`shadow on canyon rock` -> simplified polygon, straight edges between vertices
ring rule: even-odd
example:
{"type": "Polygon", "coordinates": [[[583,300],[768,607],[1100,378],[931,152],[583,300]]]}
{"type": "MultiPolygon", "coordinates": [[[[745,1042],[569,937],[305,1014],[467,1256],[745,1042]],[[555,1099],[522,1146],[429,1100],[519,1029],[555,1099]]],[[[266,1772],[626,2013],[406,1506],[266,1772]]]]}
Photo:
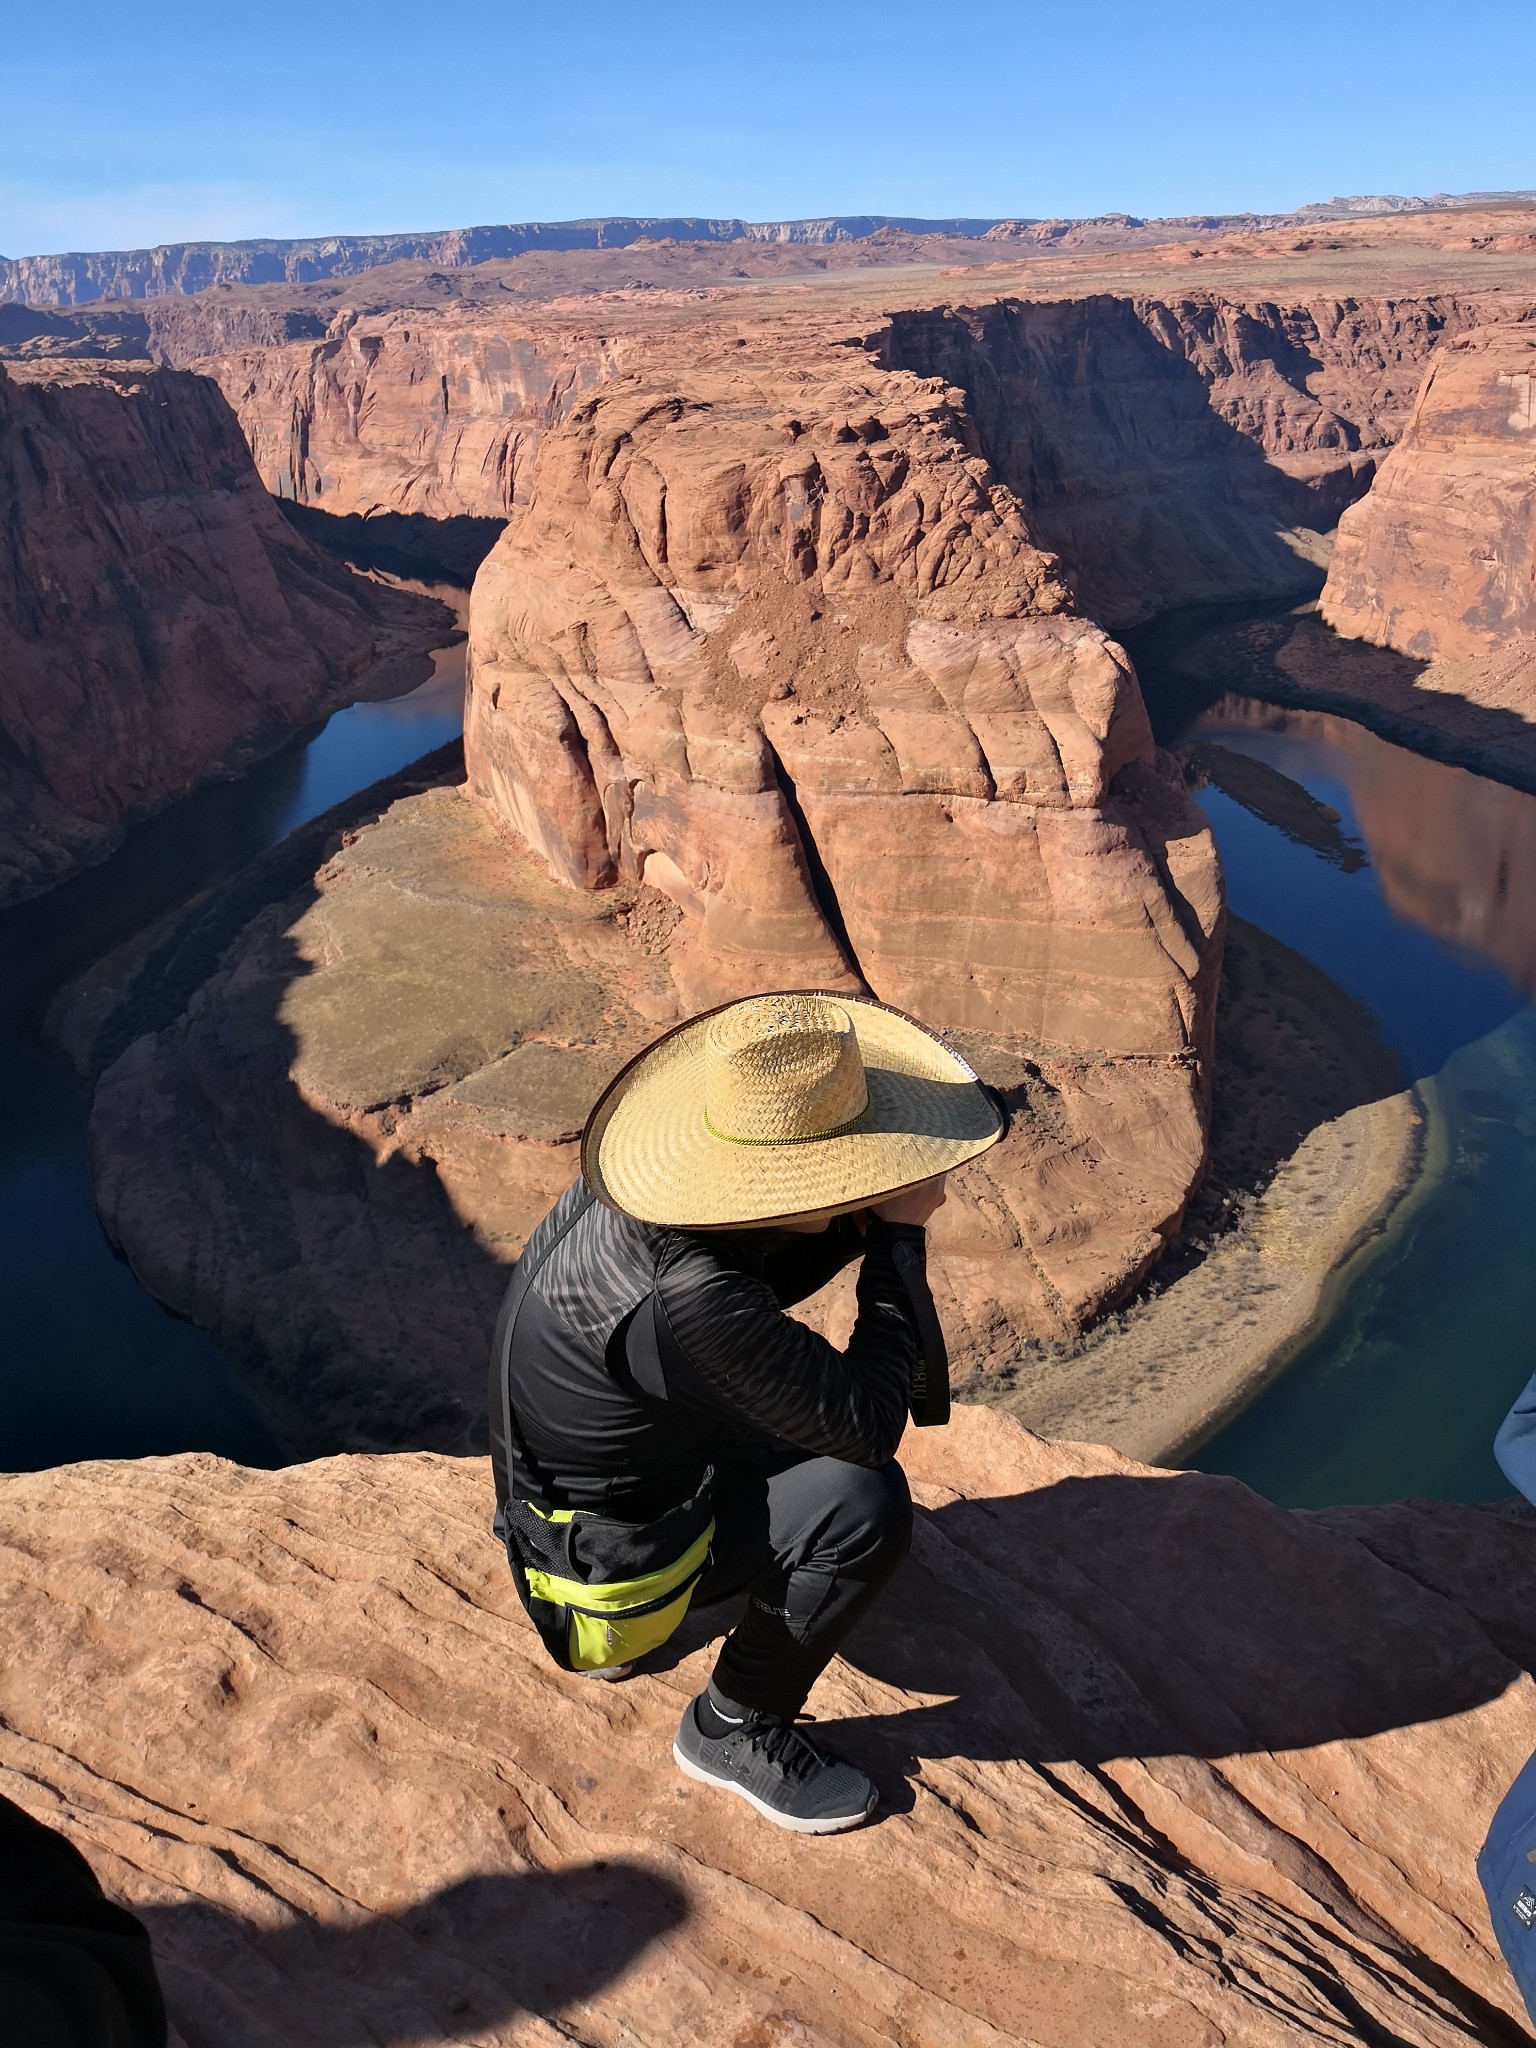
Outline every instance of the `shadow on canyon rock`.
{"type": "MultiPolygon", "coordinates": [[[[286,995],[312,971],[286,930],[320,897],[312,878],[344,841],[402,797],[455,783],[463,769],[457,741],[315,820],[247,866],[174,927],[129,978],[95,1033],[90,1064],[101,1071],[90,1135],[97,1207],[112,1243],[131,1247],[135,1274],[166,1304],[208,1329],[267,1402],[293,1459],[348,1450],[483,1450],[485,1360],[507,1268],[456,1213],[431,1160],[396,1150],[383,1156],[359,1133],[310,1106],[293,1076],[304,1048],[281,1012],[286,995]]],[[[372,1098],[364,1081],[358,1119],[372,1106],[374,1138],[391,1128],[393,1095],[372,1098]]],[[[464,1049],[444,1042],[426,1049],[446,1074],[464,1049]]],[[[380,1021],[372,1013],[357,1020],[365,1039],[380,1021]]]]}
{"type": "MultiPolygon", "coordinates": [[[[1367,486],[1375,468],[1372,458],[1346,459],[1360,440],[1343,418],[1308,423],[1341,464],[1310,477],[1280,468],[1255,438],[1223,417],[1166,309],[1098,295],[1055,304],[1004,301],[988,306],[895,314],[876,347],[885,366],[943,378],[965,389],[985,456],[1028,509],[1031,528],[1067,564],[1084,612],[1119,632],[1167,606],[1289,596],[1291,603],[1320,593],[1324,570],[1303,552],[1367,486]]],[[[1323,364],[1275,326],[1264,328],[1251,312],[1239,312],[1248,343],[1301,386],[1323,364]]],[[[1191,336],[1189,348],[1219,348],[1219,336],[1191,336]]]]}
{"type": "MultiPolygon", "coordinates": [[[[483,1450],[485,1356],[507,1270],[525,1235],[576,1169],[571,1142],[601,1081],[653,1030],[615,1001],[602,975],[527,951],[516,931],[485,945],[486,907],[468,881],[457,898],[408,842],[431,840],[430,814],[384,828],[396,838],[385,864],[400,890],[367,897],[336,926],[316,874],[400,797],[449,791],[461,771],[454,746],[327,814],[242,872],[175,927],[141,967],[96,1036],[101,1080],[91,1134],[97,1202],[108,1232],[155,1295],[208,1329],[267,1398],[294,1458],[375,1449],[483,1450]],[[353,982],[328,969],[330,994],[305,992],[313,971],[293,931],[320,904],[323,918],[303,949],[356,961],[353,982]]],[[[1357,1006],[1289,950],[1234,922],[1218,1054],[1212,1169],[1163,1277],[1200,1258],[1238,1206],[1318,1124],[1402,1087],[1400,1074],[1357,1006]]],[[[1016,1115],[1050,1117],[1054,1100],[1025,1061],[991,1071],[1016,1115]]],[[[602,902],[559,891],[571,916],[602,918],[602,902]]],[[[587,924],[570,934],[578,950],[606,927],[587,924]]],[[[375,872],[362,847],[353,876],[375,872]]]]}
{"type": "MultiPolygon", "coordinates": [[[[1234,691],[1275,705],[1346,717],[1396,746],[1536,794],[1536,725],[1519,710],[1480,700],[1470,693],[1476,664],[1434,663],[1386,647],[1342,637],[1311,609],[1277,605],[1183,606],[1123,636],[1137,668],[1155,736],[1163,746],[1177,746],[1197,717],[1234,691]]],[[[1509,657],[1512,663],[1522,658],[1518,644],[1509,657]]]]}
{"type": "Polygon", "coordinates": [[[337,558],[359,569],[380,571],[389,576],[442,582],[469,590],[477,570],[506,526],[505,519],[467,515],[435,518],[425,514],[388,511],[340,515],[284,498],[276,500],[283,515],[306,539],[337,558]]]}
{"type": "MultiPolygon", "coordinates": [[[[1536,1644],[1501,1596],[1481,1596],[1499,1612],[1437,1631],[1425,1625],[1435,1595],[1464,1596],[1465,1532],[1420,1530],[1435,1503],[1313,1517],[1274,1506],[1232,1479],[1196,1473],[1152,1474],[1133,1470],[1066,1478],[1030,1491],[918,1509],[913,1550],[890,1589],[843,1649],[844,1660],[877,1681],[931,1702],[905,1711],[829,1725],[828,1736],[878,1779],[885,1811],[910,1809],[908,1781],[926,1758],[1097,1767],[1127,1758],[1223,1757],[1304,1750],[1458,1716],[1501,1696],[1536,1644]]],[[[692,1612],[646,1671],[670,1669],[735,1623],[737,1602],[692,1612]]],[[[1486,1511],[1491,1544],[1502,1542],[1515,1584],[1529,1584],[1531,1523],[1486,1511]]]]}
{"type": "Polygon", "coordinates": [[[276,2030],[295,2048],[367,2048],[381,2040],[406,2045],[465,2039],[523,2016],[551,2019],[564,2007],[594,1998],[688,1916],[688,1898],[673,1881],[634,1863],[597,1861],[569,1869],[472,1877],[446,1887],[396,1915],[378,1914],[348,1925],[306,1919],[268,1931],[204,1902],[142,1910],[177,2022],[205,2037],[244,2041],[276,2030]]]}

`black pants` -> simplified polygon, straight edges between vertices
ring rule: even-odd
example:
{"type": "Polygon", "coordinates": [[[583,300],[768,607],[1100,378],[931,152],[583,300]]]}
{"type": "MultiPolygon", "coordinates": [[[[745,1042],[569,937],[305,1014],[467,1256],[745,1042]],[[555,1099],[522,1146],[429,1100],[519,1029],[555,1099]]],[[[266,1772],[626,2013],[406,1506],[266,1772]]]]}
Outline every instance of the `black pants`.
{"type": "Polygon", "coordinates": [[[714,1671],[715,1689],[728,1700],[757,1713],[788,1721],[799,1713],[814,1682],[905,1556],[911,1539],[912,1507],[905,1476],[897,1463],[870,1469],[804,1453],[788,1445],[765,1441],[741,1446],[718,1460],[715,1483],[716,1534],[711,1563],[695,1595],[695,1605],[707,1605],[747,1590],[750,1596],[743,1618],[727,1638],[714,1671]]]}

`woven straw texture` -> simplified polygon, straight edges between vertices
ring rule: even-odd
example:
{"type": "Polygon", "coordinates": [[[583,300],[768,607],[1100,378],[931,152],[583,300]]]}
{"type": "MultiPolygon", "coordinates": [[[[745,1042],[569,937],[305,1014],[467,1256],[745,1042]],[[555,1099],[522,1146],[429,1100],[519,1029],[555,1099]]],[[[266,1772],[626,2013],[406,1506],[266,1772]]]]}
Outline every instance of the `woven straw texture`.
{"type": "Polygon", "coordinates": [[[647,1051],[612,1083],[590,1117],[582,1147],[583,1172],[602,1201],[643,1221],[688,1228],[745,1226],[808,1213],[855,1209],[958,1166],[988,1149],[1002,1135],[999,1115],[965,1062],[911,1020],[874,1002],[808,991],[751,998],[679,1027],[647,1051]]]}

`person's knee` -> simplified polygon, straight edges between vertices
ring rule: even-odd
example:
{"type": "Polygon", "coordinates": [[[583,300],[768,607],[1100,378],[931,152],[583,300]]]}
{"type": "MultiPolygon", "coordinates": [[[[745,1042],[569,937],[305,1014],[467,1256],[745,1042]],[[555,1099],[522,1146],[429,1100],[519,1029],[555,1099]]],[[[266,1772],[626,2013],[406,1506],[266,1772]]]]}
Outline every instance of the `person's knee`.
{"type": "Polygon", "coordinates": [[[893,1461],[880,1467],[844,1467],[849,1474],[843,1505],[848,1521],[842,1549],[846,1560],[863,1559],[892,1571],[908,1552],[912,1538],[913,1510],[907,1479],[900,1465],[893,1461]]]}

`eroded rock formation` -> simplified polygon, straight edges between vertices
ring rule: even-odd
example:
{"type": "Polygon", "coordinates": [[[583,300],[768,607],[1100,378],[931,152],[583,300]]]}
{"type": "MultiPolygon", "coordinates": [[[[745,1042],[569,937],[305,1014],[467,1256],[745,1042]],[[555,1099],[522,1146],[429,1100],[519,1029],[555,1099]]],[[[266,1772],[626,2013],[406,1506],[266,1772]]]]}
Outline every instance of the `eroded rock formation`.
{"type": "Polygon", "coordinates": [[[1180,604],[1315,593],[1324,536],[1363,491],[1407,420],[1435,343],[1479,318],[1477,302],[1441,294],[1403,300],[1314,297],[1282,301],[1203,294],[1167,299],[1104,295],[1051,304],[1016,300],[895,315],[879,345],[884,360],[964,386],[990,459],[1027,507],[1035,531],[1066,563],[1085,611],[1120,627],[1180,604]]]}
{"type": "Polygon", "coordinates": [[[965,2048],[1403,2043],[1405,2048],[1510,2048],[1529,2039],[1475,1884],[1474,1857],[1495,1805],[1536,1738],[1529,1587],[1536,1527],[1529,1515],[1434,1505],[1290,1515],[1225,1479],[1152,1472],[1085,1447],[1046,1444],[989,1412],[961,1409],[949,1429],[910,1436],[903,1452],[921,1505],[913,1556],[812,1697],[824,1733],[877,1776],[885,1810],[875,1826],[822,1844],[791,1843],[733,1799],[687,1784],[668,1754],[678,1715],[709,1669],[714,1615],[691,1616],[670,1660],[618,1687],[560,1675],[543,1658],[490,1532],[486,1463],[427,1456],[339,1460],[267,1474],[200,1457],[84,1466],[0,1481],[0,1789],[79,1843],[110,1890],[150,1923],[174,2023],[188,2044],[554,2042],[869,2048],[892,2039],[965,2048]]]}
{"type": "Polygon", "coordinates": [[[881,375],[828,353],[786,365],[749,357],[619,380],[579,408],[543,446],[528,511],[504,536],[476,579],[466,750],[472,788],[573,886],[595,889],[624,874],[673,896],[686,920],[673,963],[693,1008],[774,984],[868,985],[945,1026],[1020,1033],[1056,1045],[1174,1058],[1203,1044],[1202,990],[1219,906],[1210,838],[1171,774],[1159,771],[1139,694],[1125,658],[1098,628],[1072,614],[1054,561],[1033,542],[1023,509],[979,455],[961,391],[905,374],[881,375]]]}
{"type": "Polygon", "coordinates": [[[1183,603],[1317,592],[1328,534],[1403,428],[1436,342],[1488,315],[1476,296],[1441,292],[1405,298],[1082,291],[1042,302],[1001,294],[990,303],[900,311],[869,331],[854,306],[815,312],[783,302],[728,315],[711,294],[656,293],[656,306],[589,300],[584,311],[518,305],[475,278],[424,278],[358,303],[268,301],[248,292],[152,302],[147,324],[166,359],[215,375],[240,418],[262,477],[275,494],[340,514],[413,513],[438,519],[504,517],[526,505],[540,439],[601,382],[685,346],[702,355],[738,338],[794,356],[853,342],[880,363],[963,388],[978,446],[1020,499],[1042,544],[1060,555],[1085,612],[1115,627],[1183,603]]]}
{"type": "Polygon", "coordinates": [[[14,363],[0,375],[0,903],[37,893],[110,849],[127,822],[172,800],[213,770],[236,766],[355,695],[366,670],[368,691],[387,695],[430,673],[426,649],[454,637],[445,607],[353,577],[296,535],[262,489],[233,416],[211,380],[145,365],[73,361],[14,363]]]}
{"type": "MultiPolygon", "coordinates": [[[[524,467],[550,425],[615,368],[619,347],[602,336],[579,337],[518,322],[444,319],[427,308],[371,317],[343,312],[320,340],[235,348],[191,358],[216,377],[240,419],[260,475],[274,495],[343,515],[403,511],[433,518],[506,517],[517,497],[524,467]]],[[[192,344],[213,342],[207,333],[191,337],[192,344]]]]}
{"type": "Polygon", "coordinates": [[[1321,610],[1338,632],[1386,646],[1434,665],[1421,685],[1529,716],[1536,710],[1536,321],[1483,327],[1439,351],[1406,432],[1366,500],[1343,519],[1321,610]]]}
{"type": "Polygon", "coordinates": [[[963,1177],[957,1211],[939,1241],[961,1357],[982,1365],[1047,1327],[1070,1327],[1145,1271],[1198,1176],[1220,915],[1219,878],[1208,828],[1155,748],[1126,658],[1098,628],[1072,614],[1055,562],[1034,543],[1024,510],[980,455],[961,391],[831,350],[783,357],[736,348],[711,360],[629,374],[585,401],[542,445],[526,511],[503,536],[475,582],[466,753],[471,789],[570,885],[597,890],[619,879],[656,888],[682,912],[669,963],[687,1011],[770,986],[865,987],[938,1027],[1085,1068],[1068,1090],[1101,1101],[1087,1123],[1115,1131],[1115,1193],[1037,1185],[1033,1138],[1023,1137],[963,1177]]]}

